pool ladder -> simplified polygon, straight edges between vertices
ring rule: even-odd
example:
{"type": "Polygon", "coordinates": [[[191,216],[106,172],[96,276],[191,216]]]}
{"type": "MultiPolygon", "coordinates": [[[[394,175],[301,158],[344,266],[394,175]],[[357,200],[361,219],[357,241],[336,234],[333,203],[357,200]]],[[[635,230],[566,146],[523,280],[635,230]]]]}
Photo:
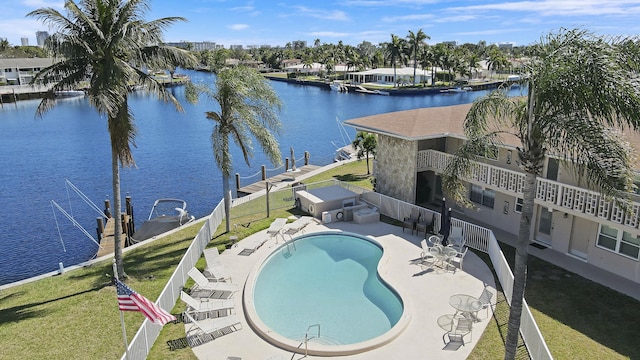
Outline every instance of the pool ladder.
{"type": "Polygon", "coordinates": [[[305,336],[304,341],[297,347],[300,348],[304,343],[305,347],[305,357],[308,356],[308,341],[312,339],[313,339],[313,337],[309,337],[309,333],[312,328],[317,327],[317,338],[320,338],[320,324],[312,324],[311,326],[310,324],[305,334],[305,336]]]}
{"type": "Polygon", "coordinates": [[[295,245],[295,241],[293,240],[288,240],[290,241],[285,241],[285,245],[287,246],[282,248],[282,252],[284,255],[284,256],[288,258],[289,257],[292,255],[291,250],[292,247],[294,249],[292,250],[297,250],[295,245]]]}

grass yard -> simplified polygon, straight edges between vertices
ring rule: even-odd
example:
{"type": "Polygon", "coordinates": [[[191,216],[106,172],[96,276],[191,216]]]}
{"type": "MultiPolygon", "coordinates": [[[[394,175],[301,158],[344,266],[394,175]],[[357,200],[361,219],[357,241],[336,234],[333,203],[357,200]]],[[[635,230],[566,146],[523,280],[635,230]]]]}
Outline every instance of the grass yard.
{"type": "MultiPolygon", "coordinates": [[[[0,359],[34,358],[39,359],[117,359],[124,353],[115,289],[110,285],[111,261],[106,261],[91,266],[0,291],[0,359]]],[[[640,322],[640,302],[536,258],[529,257],[529,275],[526,297],[554,358],[559,359],[601,358],[612,359],[640,359],[640,353],[636,344],[637,326],[640,322]]],[[[200,227],[199,222],[179,232],[158,240],[124,255],[125,268],[129,276],[128,285],[151,300],[156,299],[200,227]]],[[[469,359],[502,359],[504,352],[503,342],[509,311],[503,296],[498,293],[496,315],[481,336],[474,334],[475,347],[469,359]]],[[[274,218],[298,214],[296,209],[272,210],[270,219],[264,214],[240,216],[232,216],[233,222],[249,225],[234,227],[231,233],[224,232],[224,223],[219,227],[210,245],[224,249],[231,234],[241,239],[253,233],[267,228],[274,218]]],[[[148,359],[196,359],[189,347],[171,351],[166,341],[176,341],[184,337],[184,323],[170,324],[164,327],[150,354],[148,359]]],[[[366,173],[366,164],[364,160],[340,166],[303,182],[310,183],[335,178],[371,189],[371,183],[366,173]]],[[[126,312],[124,316],[129,340],[133,337],[144,318],[139,312],[126,312]]],[[[514,249],[503,244],[503,251],[509,261],[513,260],[514,249]]],[[[179,300],[171,312],[178,315],[185,307],[179,300]]],[[[202,258],[197,265],[202,270],[205,264],[202,258]]],[[[483,254],[478,254],[487,262],[489,258],[483,254]]],[[[243,331],[251,331],[247,326],[243,331]]]]}

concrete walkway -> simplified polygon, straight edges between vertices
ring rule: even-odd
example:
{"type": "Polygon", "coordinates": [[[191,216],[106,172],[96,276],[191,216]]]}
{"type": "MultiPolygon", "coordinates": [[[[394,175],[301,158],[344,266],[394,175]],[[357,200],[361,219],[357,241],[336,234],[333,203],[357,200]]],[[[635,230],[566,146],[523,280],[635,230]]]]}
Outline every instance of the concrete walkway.
{"type": "MultiPolygon", "coordinates": [[[[466,294],[479,297],[486,285],[495,296],[495,284],[491,270],[473,252],[468,252],[464,261],[464,271],[436,271],[420,264],[420,237],[402,232],[402,228],[379,222],[368,224],[357,224],[350,222],[339,222],[322,225],[314,223],[304,229],[306,234],[331,229],[351,232],[373,237],[383,245],[387,260],[382,266],[382,275],[401,296],[410,320],[404,331],[393,341],[376,349],[359,354],[339,357],[346,359],[380,360],[397,359],[464,359],[468,356],[492,317],[485,318],[485,310],[479,313],[481,321],[475,323],[471,337],[464,337],[469,343],[455,351],[444,350],[443,335],[445,331],[438,326],[437,320],[441,315],[452,314],[456,311],[449,305],[449,296],[456,294],[466,294]]],[[[300,359],[305,355],[291,353],[274,346],[261,337],[248,325],[243,308],[243,291],[234,294],[235,309],[242,322],[242,329],[192,349],[199,359],[300,359]]],[[[279,246],[272,237],[262,247],[249,256],[240,255],[244,242],[256,237],[263,238],[267,236],[266,230],[250,236],[220,255],[221,261],[231,275],[233,282],[243,288],[250,271],[279,246]]],[[[307,359],[322,359],[327,357],[306,356],[307,359]]]]}

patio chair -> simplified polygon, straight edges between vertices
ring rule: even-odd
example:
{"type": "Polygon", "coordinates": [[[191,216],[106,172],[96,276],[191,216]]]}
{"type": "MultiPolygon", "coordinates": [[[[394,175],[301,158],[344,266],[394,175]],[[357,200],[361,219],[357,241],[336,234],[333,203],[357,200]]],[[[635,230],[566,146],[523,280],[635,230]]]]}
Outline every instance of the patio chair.
{"type": "MultiPolygon", "coordinates": [[[[491,301],[493,297],[493,293],[490,291],[485,287],[485,288],[482,293],[478,299],[482,306],[481,310],[482,309],[486,310],[486,319],[488,316],[488,311],[489,307],[493,305],[491,301]]],[[[478,319],[477,315],[477,311],[475,314],[475,318],[478,319]]]]}
{"type": "Polygon", "coordinates": [[[418,208],[416,207],[412,207],[410,216],[409,217],[405,217],[403,221],[402,229],[403,233],[405,228],[410,228],[412,235],[415,228],[415,224],[419,221],[420,213],[418,208]]]}
{"type": "Polygon", "coordinates": [[[430,245],[427,239],[423,239],[421,242],[421,246],[422,250],[421,255],[420,253],[422,263],[428,263],[426,264],[431,265],[435,262],[435,258],[431,250],[434,244],[430,245]]]}
{"type": "Polygon", "coordinates": [[[238,285],[222,282],[211,282],[195,267],[188,271],[188,275],[195,281],[195,285],[192,288],[192,293],[195,297],[218,298],[218,299],[222,298],[227,299],[231,297],[234,292],[238,291],[238,285]]]}
{"type": "Polygon", "coordinates": [[[181,291],[180,298],[187,306],[187,311],[194,319],[201,320],[211,318],[216,318],[226,316],[231,314],[231,311],[234,307],[234,300],[208,299],[203,300],[194,298],[183,291],[181,291]]]}
{"type": "Polygon", "coordinates": [[[186,323],[191,325],[186,331],[186,339],[190,347],[198,346],[222,336],[241,329],[242,326],[240,321],[236,315],[232,315],[220,318],[209,319],[201,321],[198,321],[192,317],[189,313],[184,313],[186,323]]]}
{"type": "Polygon", "coordinates": [[[204,250],[204,255],[206,262],[207,266],[204,271],[205,276],[209,279],[217,282],[226,281],[231,281],[230,275],[228,274],[219,257],[219,252],[217,247],[213,247],[204,250]]]}
{"type": "Polygon", "coordinates": [[[456,256],[450,259],[449,262],[453,267],[454,265],[454,271],[455,273],[455,268],[457,263],[457,267],[461,270],[463,270],[463,260],[468,250],[468,247],[464,247],[464,249],[460,252],[459,250],[456,255],[456,256]]]}
{"type": "Polygon", "coordinates": [[[457,249],[455,250],[461,251],[463,246],[465,245],[465,242],[463,234],[463,228],[459,226],[452,226],[451,229],[450,234],[448,238],[448,243],[453,247],[457,249]]]}
{"type": "Polygon", "coordinates": [[[426,212],[420,214],[419,219],[415,225],[416,231],[416,235],[419,235],[420,231],[424,232],[424,238],[426,239],[427,232],[433,232],[434,225],[433,221],[434,217],[432,212],[428,211],[424,211],[426,212]]]}
{"type": "Polygon", "coordinates": [[[471,341],[472,333],[472,327],[473,323],[472,319],[463,318],[459,318],[456,325],[454,329],[445,333],[443,336],[443,341],[446,346],[445,348],[455,347],[455,350],[461,346],[465,345],[464,337],[468,334],[470,338],[469,341],[471,341]],[[445,341],[448,336],[449,342],[445,341]]]}

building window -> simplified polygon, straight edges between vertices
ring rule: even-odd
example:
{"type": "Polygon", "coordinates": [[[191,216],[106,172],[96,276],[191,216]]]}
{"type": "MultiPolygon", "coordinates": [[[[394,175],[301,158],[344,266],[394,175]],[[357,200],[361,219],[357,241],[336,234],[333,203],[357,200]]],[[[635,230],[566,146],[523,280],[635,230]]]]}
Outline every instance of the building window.
{"type": "Polygon", "coordinates": [[[494,209],[495,194],[494,190],[484,189],[480,186],[472,184],[470,193],[469,198],[471,202],[485,206],[494,209]]]}
{"type": "Polygon", "coordinates": [[[523,198],[516,198],[516,200],[514,206],[514,212],[516,213],[520,213],[522,212],[523,204],[523,198]]]}
{"type": "Polygon", "coordinates": [[[606,225],[600,225],[599,235],[597,242],[598,246],[612,251],[632,258],[637,260],[640,253],[640,238],[630,233],[613,228],[606,225]]]}

